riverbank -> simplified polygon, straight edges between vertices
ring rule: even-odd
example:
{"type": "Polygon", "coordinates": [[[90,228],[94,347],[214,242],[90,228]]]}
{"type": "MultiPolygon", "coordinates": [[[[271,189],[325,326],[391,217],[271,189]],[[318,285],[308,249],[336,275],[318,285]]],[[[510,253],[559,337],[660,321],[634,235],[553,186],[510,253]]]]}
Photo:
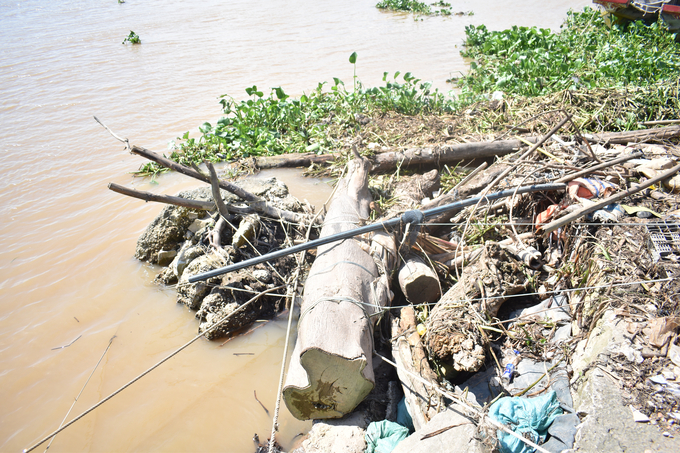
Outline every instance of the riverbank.
{"type": "MultiPolygon", "coordinates": [[[[558,141],[530,146],[499,159],[462,184],[462,174],[448,171],[409,174],[409,161],[404,161],[396,174],[372,180],[373,216],[378,222],[415,207],[427,209],[481,193],[552,181],[569,182],[569,188],[520,196],[450,212],[445,216],[425,221],[409,253],[426,265],[422,275],[440,290],[431,298],[421,289],[410,293],[401,276],[393,282],[394,298],[376,340],[376,352],[388,362],[375,358],[376,388],[352,415],[339,421],[317,421],[297,451],[313,452],[348,451],[364,452],[371,421],[396,420],[401,385],[416,433],[394,451],[438,451],[437,446],[463,442],[473,451],[487,451],[495,442],[495,429],[478,419],[489,403],[504,395],[534,397],[554,391],[564,411],[559,434],[553,431],[548,450],[575,447],[577,451],[620,451],[603,442],[600,430],[605,427],[621,448],[650,448],[672,452],[676,447],[678,401],[674,396],[680,380],[680,357],[675,357],[679,310],[677,298],[678,251],[673,240],[680,204],[677,193],[680,128],[672,128],[656,143],[581,143],[566,134],[550,134],[558,141]],[[408,396],[415,383],[407,373],[415,373],[432,384],[420,388],[420,398],[430,402],[423,406],[408,396]],[[458,427],[460,411],[481,427],[441,430],[448,423],[458,427]],[[516,371],[505,381],[506,363],[512,363],[516,371]],[[411,357],[417,349],[429,359],[427,363],[411,357]],[[404,334],[409,338],[405,349],[399,344],[404,334]],[[599,399],[600,393],[608,394],[606,402],[599,399]]],[[[216,283],[212,293],[233,284],[233,276],[216,283]]],[[[408,263],[400,273],[412,274],[408,263]]],[[[190,273],[210,271],[205,266],[190,273]]]]}
{"type": "MultiPolygon", "coordinates": [[[[256,84],[262,89],[280,85],[294,98],[335,75],[350,85],[353,69],[346,57],[355,49],[359,56],[358,74],[367,86],[380,86],[383,71],[409,70],[443,90],[449,90],[445,80],[466,66],[456,47],[464,38],[464,25],[485,23],[491,30],[501,30],[514,24],[558,28],[567,9],[580,2],[554,0],[513,5],[494,1],[473,16],[415,20],[411,17],[377,11],[375,1],[329,4],[322,8],[310,2],[291,4],[232,2],[227,11],[211,0],[190,7],[174,2],[81,2],[68,7],[31,0],[6,5],[1,37],[6,44],[2,99],[4,168],[2,242],[3,278],[0,329],[7,346],[0,353],[3,368],[1,396],[7,407],[0,424],[3,449],[19,450],[57,428],[114,334],[114,342],[71,413],[86,409],[196,334],[194,314],[175,304],[175,294],[152,284],[158,269],[133,259],[136,239],[160,209],[155,205],[122,198],[106,189],[109,181],[151,192],[173,194],[197,186],[171,173],[145,180],[128,175],[140,163],[91,118],[94,114],[118,133],[147,148],[167,154],[167,141],[206,120],[214,124],[220,112],[215,97],[227,92],[239,100],[247,96],[242,88],[256,84]],[[143,46],[122,46],[121,39],[132,29],[141,35],[143,46]],[[326,33],[330,23],[339,33],[326,33]]],[[[227,443],[235,451],[251,451],[251,430],[264,437],[271,424],[252,392],[271,410],[280,358],[285,324],[276,322],[221,347],[215,342],[197,342],[189,354],[176,358],[55,439],[50,450],[121,450],[150,449],[218,451],[227,443]],[[251,352],[255,356],[236,356],[232,353],[251,352]],[[246,389],[238,393],[223,391],[231,388],[246,389]]],[[[286,180],[294,195],[319,207],[325,199],[324,186],[296,177],[286,180]]],[[[307,428],[283,420],[280,435],[284,442],[307,428]]],[[[292,173],[275,171],[277,177],[292,173]]]]}
{"type": "MultiPolygon", "coordinates": [[[[658,176],[678,163],[677,134],[660,139],[660,145],[625,140],[619,145],[589,137],[592,132],[623,131],[672,122],[677,100],[667,75],[649,79],[637,74],[636,84],[629,84],[630,74],[620,72],[589,80],[582,74],[554,79],[547,75],[537,84],[522,85],[484,97],[488,84],[472,88],[468,78],[466,99],[449,100],[408,74],[400,84],[395,74],[382,88],[348,91],[337,79],[330,93],[319,91],[295,104],[283,92],[273,91],[269,98],[254,91],[254,103],[229,108],[253,110],[261,106],[295,116],[308,105],[324,125],[315,132],[327,142],[301,142],[305,150],[322,153],[328,146],[344,149],[355,146],[369,156],[407,148],[428,148],[436,153],[448,145],[531,133],[548,136],[548,144],[500,159],[475,179],[455,188],[466,172],[442,168],[439,192],[423,192],[406,202],[398,186],[419,173],[410,175],[409,160],[398,161],[393,176],[373,179],[374,220],[413,206],[426,206],[455,187],[453,198],[477,194],[492,181],[502,189],[554,180],[573,181],[568,195],[524,196],[515,201],[486,206],[483,215],[470,210],[439,221],[446,225],[430,227],[414,252],[431,265],[441,288],[441,302],[414,302],[416,324],[393,328],[387,352],[397,353],[400,333],[419,330],[410,347],[427,351],[429,372],[419,369],[420,376],[434,375],[439,390],[425,389],[429,400],[441,398],[457,401],[456,410],[479,422],[476,414],[501,395],[534,396],[555,391],[563,410],[561,433],[547,436],[551,449],[619,451],[602,443],[598,429],[604,424],[621,448],[675,450],[678,366],[673,359],[679,310],[675,298],[675,250],[662,256],[653,239],[655,228],[676,228],[672,214],[679,208],[670,172],[655,189],[607,203],[586,213],[587,199],[621,193],[658,176]],[[594,224],[583,223],[579,216],[552,228],[560,216],[578,211],[595,216],[594,224]],[[573,175],[576,170],[626,157],[596,171],[573,175]],[[517,367],[518,375],[502,380],[507,362],[517,367]],[[609,394],[606,405],[599,402],[598,393],[609,394]],[[629,287],[643,288],[648,295],[630,292],[629,287]],[[631,238],[629,243],[611,240],[622,236],[631,238]],[[571,80],[572,87],[561,88],[562,80],[571,80]],[[465,290],[470,279],[477,293],[465,290]],[[614,343],[600,342],[603,335],[614,343]]],[[[345,451],[365,451],[364,434],[370,421],[380,421],[380,404],[397,406],[385,393],[395,373],[376,372],[387,377],[366,408],[338,424],[318,421],[299,451],[334,451],[341,442],[345,451]],[[346,442],[349,433],[356,444],[350,447],[346,442]]],[[[447,413],[443,405],[420,407],[412,401],[408,411],[420,430],[396,451],[434,451],[425,438],[446,444],[463,442],[483,451],[495,443],[494,428],[439,430],[447,413]]],[[[228,150],[234,123],[226,120],[217,126],[203,125],[203,142],[190,142],[187,154],[214,146],[218,154],[228,150]]],[[[469,31],[470,47],[479,46],[488,51],[487,41],[501,38],[481,28],[469,31]]],[[[512,33],[545,40],[555,46],[556,39],[543,32],[513,29],[512,33]]],[[[343,160],[312,171],[335,172],[343,167],[343,160]]],[[[587,10],[573,22],[593,21],[598,17],[587,10]]],[[[646,29],[631,30],[638,43],[645,38],[646,29]]],[[[654,62],[674,65],[677,49],[666,60],[654,62]]],[[[402,357],[400,366],[408,370],[414,366],[402,357]]],[[[397,307],[409,302],[405,289],[402,298],[397,307]]],[[[527,56],[513,56],[521,67],[527,56]]],[[[400,376],[406,396],[410,385],[400,376]]],[[[484,73],[473,65],[477,79],[484,73]]],[[[266,147],[248,149],[267,153],[266,147]]]]}

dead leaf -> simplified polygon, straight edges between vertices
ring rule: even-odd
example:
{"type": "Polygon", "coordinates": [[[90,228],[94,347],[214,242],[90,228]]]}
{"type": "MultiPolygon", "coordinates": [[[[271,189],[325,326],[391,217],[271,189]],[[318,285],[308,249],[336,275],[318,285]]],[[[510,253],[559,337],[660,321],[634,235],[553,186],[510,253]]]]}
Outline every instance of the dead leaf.
{"type": "Polygon", "coordinates": [[[648,327],[650,331],[648,338],[649,344],[658,348],[663,347],[669,339],[673,336],[674,332],[680,325],[680,317],[665,317],[661,318],[656,318],[648,322],[648,327]]]}

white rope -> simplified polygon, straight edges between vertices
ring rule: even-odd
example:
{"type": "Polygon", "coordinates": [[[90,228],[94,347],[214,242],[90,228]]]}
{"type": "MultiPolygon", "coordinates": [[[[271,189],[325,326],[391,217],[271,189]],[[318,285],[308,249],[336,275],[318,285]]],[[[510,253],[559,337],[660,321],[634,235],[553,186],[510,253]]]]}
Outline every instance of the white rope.
{"type": "Polygon", "coordinates": [[[295,298],[293,298],[289,312],[284,347],[283,357],[280,374],[277,393],[277,397],[272,425],[272,429],[269,444],[268,453],[273,453],[274,449],[276,432],[278,428],[278,421],[283,384],[285,375],[286,363],[288,352],[288,348],[290,341],[290,337],[295,304],[295,298]]]}
{"type": "Polygon", "coordinates": [[[60,432],[64,430],[80,419],[94,410],[139,380],[146,375],[205,335],[220,327],[224,321],[242,310],[256,300],[270,292],[280,289],[280,286],[262,292],[238,307],[237,309],[221,318],[213,325],[167,356],[126,384],[82,413],[72,420],[30,447],[23,450],[26,453],[30,452],[60,432]]]}
{"type": "MultiPolygon", "coordinates": [[[[614,283],[603,285],[575,288],[569,288],[540,292],[524,293],[502,296],[493,296],[468,299],[458,299],[455,301],[451,301],[451,304],[463,302],[474,302],[498,299],[507,299],[534,295],[557,294],[594,289],[603,289],[613,287],[631,286],[633,285],[675,281],[677,278],[668,277],[670,278],[651,280],[643,280],[626,283],[614,283]]],[[[383,307],[383,310],[402,309],[408,305],[401,306],[383,307]]],[[[434,305],[434,303],[428,303],[424,304],[420,304],[417,306],[426,305],[434,305]]],[[[512,320],[503,321],[503,323],[512,321],[512,320]]],[[[551,308],[547,310],[553,310],[556,308],[551,308]]]]}

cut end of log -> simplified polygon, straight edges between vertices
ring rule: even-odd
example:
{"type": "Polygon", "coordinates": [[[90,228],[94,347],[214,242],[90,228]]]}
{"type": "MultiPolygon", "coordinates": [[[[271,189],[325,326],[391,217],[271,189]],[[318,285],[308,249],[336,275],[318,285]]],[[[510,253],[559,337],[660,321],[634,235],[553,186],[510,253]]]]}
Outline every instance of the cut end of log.
{"type": "Polygon", "coordinates": [[[331,354],[319,349],[309,349],[302,354],[300,358],[301,365],[307,372],[309,383],[306,387],[286,386],[283,390],[283,398],[289,410],[299,420],[339,418],[351,412],[368,394],[374,388],[374,383],[364,377],[363,371],[370,363],[364,356],[350,360],[346,358],[331,354]]]}
{"type": "Polygon", "coordinates": [[[400,270],[398,276],[399,283],[402,290],[408,301],[414,304],[429,303],[437,301],[441,295],[441,291],[438,276],[432,268],[419,257],[412,255],[407,258],[400,270]]]}

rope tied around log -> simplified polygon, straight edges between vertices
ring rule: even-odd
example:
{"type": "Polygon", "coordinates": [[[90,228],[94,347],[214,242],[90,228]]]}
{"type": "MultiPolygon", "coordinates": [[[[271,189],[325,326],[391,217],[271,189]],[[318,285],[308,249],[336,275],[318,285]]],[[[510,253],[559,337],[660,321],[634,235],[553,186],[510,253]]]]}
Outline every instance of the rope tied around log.
{"type": "Polygon", "coordinates": [[[359,307],[362,311],[371,329],[371,333],[374,330],[370,319],[375,316],[381,316],[385,312],[384,307],[378,305],[377,296],[375,290],[375,286],[371,285],[373,298],[375,303],[373,304],[357,300],[353,298],[344,296],[340,297],[331,296],[321,297],[311,303],[309,307],[306,307],[304,311],[299,315],[298,326],[302,323],[303,318],[317,306],[323,302],[334,302],[339,304],[343,302],[351,303],[359,307]],[[378,310],[372,314],[369,314],[366,307],[372,307],[378,310]]]}

